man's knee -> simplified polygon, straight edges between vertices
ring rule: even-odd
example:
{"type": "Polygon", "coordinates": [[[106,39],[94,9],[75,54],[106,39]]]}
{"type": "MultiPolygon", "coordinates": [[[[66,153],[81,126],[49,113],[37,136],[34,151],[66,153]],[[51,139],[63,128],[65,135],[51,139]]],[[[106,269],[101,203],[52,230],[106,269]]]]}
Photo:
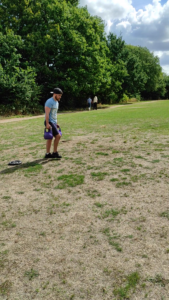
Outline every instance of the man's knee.
{"type": "Polygon", "coordinates": [[[58,133],[55,137],[55,139],[58,139],[58,141],[61,137],[60,133],[59,135],[58,133]]]}

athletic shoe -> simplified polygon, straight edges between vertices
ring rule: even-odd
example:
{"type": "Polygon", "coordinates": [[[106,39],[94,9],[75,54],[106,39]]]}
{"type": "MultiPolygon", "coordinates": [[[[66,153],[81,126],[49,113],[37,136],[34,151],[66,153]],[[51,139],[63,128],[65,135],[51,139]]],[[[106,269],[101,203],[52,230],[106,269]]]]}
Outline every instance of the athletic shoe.
{"type": "Polygon", "coordinates": [[[52,158],[53,157],[51,153],[49,153],[47,154],[46,152],[45,157],[46,158],[52,158]]]}
{"type": "Polygon", "coordinates": [[[55,152],[52,153],[52,158],[56,158],[61,159],[62,158],[61,154],[60,156],[58,152],[53,153],[55,152]]]}

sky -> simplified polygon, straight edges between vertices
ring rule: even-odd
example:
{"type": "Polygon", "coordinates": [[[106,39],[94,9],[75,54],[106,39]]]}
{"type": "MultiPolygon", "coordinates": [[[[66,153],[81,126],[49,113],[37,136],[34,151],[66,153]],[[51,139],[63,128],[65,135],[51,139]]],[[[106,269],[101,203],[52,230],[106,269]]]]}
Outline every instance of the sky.
{"type": "Polygon", "coordinates": [[[160,64],[162,68],[162,71],[169,75],[169,0],[79,0],[79,6],[82,7],[87,6],[88,11],[92,15],[96,15],[100,17],[104,20],[106,25],[105,30],[107,34],[111,32],[119,36],[121,35],[126,44],[137,46],[146,47],[157,56],[160,58],[160,64]]]}

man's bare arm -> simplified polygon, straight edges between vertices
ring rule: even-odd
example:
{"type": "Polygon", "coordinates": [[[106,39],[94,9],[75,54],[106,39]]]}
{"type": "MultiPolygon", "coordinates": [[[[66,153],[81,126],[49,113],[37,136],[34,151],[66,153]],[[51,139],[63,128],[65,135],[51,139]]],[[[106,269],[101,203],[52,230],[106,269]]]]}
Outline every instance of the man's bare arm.
{"type": "Polygon", "coordinates": [[[51,125],[50,127],[49,120],[49,115],[51,108],[47,107],[45,107],[45,111],[46,123],[46,128],[49,129],[50,129],[51,125]]]}

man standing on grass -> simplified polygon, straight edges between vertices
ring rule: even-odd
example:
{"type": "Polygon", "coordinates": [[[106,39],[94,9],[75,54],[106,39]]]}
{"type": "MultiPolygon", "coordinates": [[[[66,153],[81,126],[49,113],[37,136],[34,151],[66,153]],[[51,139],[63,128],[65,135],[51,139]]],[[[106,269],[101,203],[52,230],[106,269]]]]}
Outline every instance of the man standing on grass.
{"type": "Polygon", "coordinates": [[[54,88],[53,92],[53,96],[46,101],[45,106],[45,123],[46,129],[48,129],[52,128],[52,132],[55,139],[54,140],[54,149],[52,154],[50,153],[51,143],[52,145],[52,140],[47,140],[46,143],[46,151],[45,158],[56,158],[60,159],[61,157],[57,151],[58,146],[61,136],[59,133],[57,125],[57,113],[59,106],[59,102],[61,98],[63,93],[61,89],[59,88],[54,88]]]}

